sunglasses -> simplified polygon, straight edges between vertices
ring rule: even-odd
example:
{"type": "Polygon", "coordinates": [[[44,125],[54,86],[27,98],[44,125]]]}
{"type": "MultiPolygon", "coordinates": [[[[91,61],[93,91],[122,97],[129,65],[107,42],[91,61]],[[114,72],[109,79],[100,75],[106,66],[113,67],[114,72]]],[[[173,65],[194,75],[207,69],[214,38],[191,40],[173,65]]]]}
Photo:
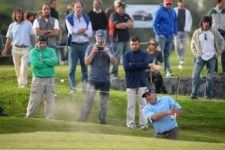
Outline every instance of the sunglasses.
{"type": "Polygon", "coordinates": [[[166,3],[167,7],[168,6],[172,5],[172,3],[166,3]]]}
{"type": "Polygon", "coordinates": [[[207,42],[207,34],[204,34],[204,38],[207,42]]]}
{"type": "Polygon", "coordinates": [[[151,45],[155,46],[157,44],[153,43],[149,43],[149,45],[151,45]]]}

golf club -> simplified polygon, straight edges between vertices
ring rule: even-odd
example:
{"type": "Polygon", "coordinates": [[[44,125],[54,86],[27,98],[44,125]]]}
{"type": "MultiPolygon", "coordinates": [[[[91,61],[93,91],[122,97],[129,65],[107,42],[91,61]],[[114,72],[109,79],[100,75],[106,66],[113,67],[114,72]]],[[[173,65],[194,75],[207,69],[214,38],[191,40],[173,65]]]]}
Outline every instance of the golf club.
{"type": "Polygon", "coordinates": [[[178,65],[178,69],[180,70],[180,73],[178,77],[178,82],[176,96],[176,101],[179,93],[180,85],[181,78],[183,73],[183,67],[180,63],[180,65],[178,65]]]}

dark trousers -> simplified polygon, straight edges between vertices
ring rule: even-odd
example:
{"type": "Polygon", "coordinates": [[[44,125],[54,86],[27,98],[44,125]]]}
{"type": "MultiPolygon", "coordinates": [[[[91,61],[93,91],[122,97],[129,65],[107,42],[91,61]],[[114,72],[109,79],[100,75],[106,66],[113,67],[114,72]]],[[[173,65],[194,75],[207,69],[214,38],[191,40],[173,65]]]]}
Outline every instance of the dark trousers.
{"type": "Polygon", "coordinates": [[[156,138],[160,138],[169,139],[178,140],[178,128],[173,128],[175,129],[171,129],[170,131],[163,133],[156,133],[155,136],[156,138]]]}
{"type": "Polygon", "coordinates": [[[99,112],[99,118],[100,124],[104,124],[106,123],[105,120],[107,108],[107,104],[109,96],[110,86],[110,82],[101,82],[89,81],[88,88],[88,90],[86,92],[84,104],[82,108],[80,117],[79,121],[84,122],[86,122],[88,119],[90,113],[94,98],[96,94],[97,90],[99,90],[100,97],[99,112]]]}

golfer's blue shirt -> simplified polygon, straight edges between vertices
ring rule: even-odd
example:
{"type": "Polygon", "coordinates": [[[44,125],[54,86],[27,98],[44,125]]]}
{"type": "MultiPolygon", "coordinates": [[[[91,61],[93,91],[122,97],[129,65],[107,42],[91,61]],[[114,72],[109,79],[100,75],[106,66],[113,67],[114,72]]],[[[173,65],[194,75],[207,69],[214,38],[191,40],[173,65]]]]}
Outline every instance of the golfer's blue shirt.
{"type": "Polygon", "coordinates": [[[176,120],[177,119],[172,119],[171,116],[167,116],[159,120],[153,120],[152,117],[155,113],[156,114],[168,111],[172,109],[181,109],[182,107],[172,98],[168,96],[157,96],[157,101],[156,103],[152,105],[153,104],[147,104],[144,108],[143,110],[146,117],[150,120],[153,125],[154,128],[157,133],[159,133],[170,130],[176,127],[178,127],[176,120]]]}

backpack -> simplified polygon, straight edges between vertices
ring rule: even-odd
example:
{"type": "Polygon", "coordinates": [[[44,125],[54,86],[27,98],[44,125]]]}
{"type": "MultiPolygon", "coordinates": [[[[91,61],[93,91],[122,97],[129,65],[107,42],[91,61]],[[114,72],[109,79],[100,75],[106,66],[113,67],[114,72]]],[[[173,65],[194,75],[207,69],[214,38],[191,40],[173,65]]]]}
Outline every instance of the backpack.
{"type": "Polygon", "coordinates": [[[112,19],[110,16],[108,25],[109,29],[109,35],[111,38],[115,38],[116,36],[116,29],[112,21],[112,19]]]}
{"type": "MultiPolygon", "coordinates": [[[[66,25],[66,22],[64,24],[64,28],[66,33],[68,36],[66,44],[68,47],[70,45],[72,38],[72,34],[70,34],[68,33],[68,29],[66,25]]],[[[74,26],[73,13],[71,13],[66,16],[66,20],[68,20],[69,23],[73,26],[74,26]]],[[[87,29],[90,21],[89,16],[83,13],[82,14],[82,15],[87,25],[86,27],[87,29]]]]}

